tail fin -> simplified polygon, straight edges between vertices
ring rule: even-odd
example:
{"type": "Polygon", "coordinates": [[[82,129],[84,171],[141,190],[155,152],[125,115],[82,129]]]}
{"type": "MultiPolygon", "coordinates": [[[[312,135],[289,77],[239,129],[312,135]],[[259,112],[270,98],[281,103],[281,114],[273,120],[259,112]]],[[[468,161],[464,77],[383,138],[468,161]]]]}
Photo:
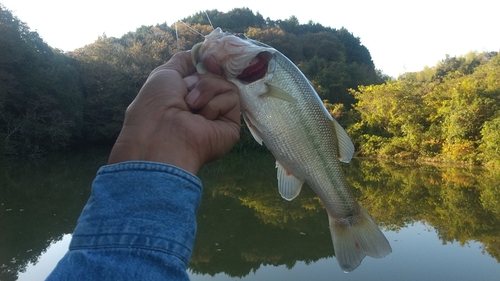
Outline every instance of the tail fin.
{"type": "Polygon", "coordinates": [[[329,223],[336,257],[341,269],[345,272],[350,272],[357,268],[366,255],[376,258],[381,258],[392,252],[391,246],[384,235],[370,216],[361,205],[361,219],[356,220],[353,224],[349,225],[340,222],[329,215],[329,223]]]}

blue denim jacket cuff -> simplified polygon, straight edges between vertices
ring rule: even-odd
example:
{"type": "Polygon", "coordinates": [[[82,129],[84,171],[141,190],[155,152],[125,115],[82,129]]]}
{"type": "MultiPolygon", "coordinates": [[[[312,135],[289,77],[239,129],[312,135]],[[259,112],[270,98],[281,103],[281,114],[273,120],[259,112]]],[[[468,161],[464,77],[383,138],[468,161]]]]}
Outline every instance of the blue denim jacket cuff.
{"type": "Polygon", "coordinates": [[[152,162],[133,161],[104,166],[100,168],[93,183],[91,196],[80,217],[70,245],[70,250],[87,249],[136,249],[149,250],[176,256],[186,267],[189,262],[193,248],[196,231],[196,213],[200,203],[202,191],[201,181],[191,173],[174,166],[152,162]]]}

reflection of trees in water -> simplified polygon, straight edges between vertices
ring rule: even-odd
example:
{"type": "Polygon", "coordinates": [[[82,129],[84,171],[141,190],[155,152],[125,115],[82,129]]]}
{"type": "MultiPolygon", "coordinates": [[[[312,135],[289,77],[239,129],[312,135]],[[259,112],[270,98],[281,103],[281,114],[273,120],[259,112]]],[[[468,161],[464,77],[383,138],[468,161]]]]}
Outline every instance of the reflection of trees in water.
{"type": "Polygon", "coordinates": [[[30,262],[36,264],[39,258],[51,244],[62,239],[63,235],[72,232],[81,211],[89,196],[91,182],[100,164],[105,163],[106,159],[102,157],[103,153],[98,153],[99,157],[94,157],[88,153],[81,155],[69,155],[54,158],[38,164],[29,164],[21,162],[11,163],[4,162],[0,164],[2,168],[0,175],[0,280],[17,280],[18,272],[23,271],[30,262]]]}
{"type": "MultiPolygon", "coordinates": [[[[284,265],[291,268],[299,261],[309,263],[333,255],[327,216],[319,201],[310,188],[304,187],[301,194],[291,202],[284,201],[278,193],[274,160],[269,153],[250,153],[239,151],[207,166],[199,173],[204,185],[204,193],[198,216],[198,231],[190,268],[195,273],[215,275],[222,272],[235,277],[242,277],[264,265],[284,265]]],[[[348,180],[353,186],[353,192],[381,226],[396,231],[417,221],[424,221],[435,229],[443,243],[458,241],[462,245],[472,240],[483,243],[483,250],[500,262],[500,172],[473,167],[439,166],[380,162],[372,160],[354,160],[345,170],[348,180]]],[[[0,280],[16,280],[18,272],[24,269],[29,262],[35,263],[51,243],[61,239],[63,234],[72,232],[77,219],[89,195],[90,184],[98,167],[107,161],[103,152],[61,157],[38,166],[19,164],[0,170],[0,253],[0,280]]]]}
{"type": "Polygon", "coordinates": [[[289,268],[293,267],[297,261],[314,262],[323,257],[332,256],[333,252],[326,214],[310,188],[304,188],[301,195],[291,202],[284,201],[278,193],[276,175],[273,158],[266,153],[242,156],[233,154],[203,170],[200,176],[204,184],[204,195],[198,215],[198,232],[190,268],[193,272],[213,275],[223,272],[233,277],[242,277],[257,269],[262,265],[285,265],[289,268]]]}
{"type": "Polygon", "coordinates": [[[362,199],[370,212],[380,224],[391,229],[398,229],[416,221],[425,221],[436,229],[438,236],[444,243],[456,241],[463,245],[470,241],[477,241],[482,243],[485,251],[500,262],[500,191],[498,184],[500,177],[500,171],[496,171],[472,167],[417,165],[413,163],[401,164],[367,161],[354,162],[360,169],[352,169],[349,179],[362,193],[362,199]],[[353,174],[357,171],[361,173],[359,179],[353,174]]]}
{"type": "MultiPolygon", "coordinates": [[[[248,155],[232,155],[207,167],[201,175],[205,183],[205,192],[199,215],[199,230],[190,268],[196,273],[215,274],[223,272],[231,276],[244,276],[266,264],[292,266],[298,261],[310,262],[333,255],[326,214],[318,200],[309,188],[304,188],[301,195],[291,202],[283,201],[278,194],[274,164],[272,156],[248,155]]],[[[474,167],[440,166],[425,165],[413,163],[399,164],[369,160],[355,160],[344,170],[354,188],[354,193],[382,227],[396,231],[417,221],[424,221],[435,228],[443,243],[458,241],[462,246],[469,241],[483,242],[484,251],[500,261],[500,191],[497,185],[500,178],[500,173],[474,167]]]]}

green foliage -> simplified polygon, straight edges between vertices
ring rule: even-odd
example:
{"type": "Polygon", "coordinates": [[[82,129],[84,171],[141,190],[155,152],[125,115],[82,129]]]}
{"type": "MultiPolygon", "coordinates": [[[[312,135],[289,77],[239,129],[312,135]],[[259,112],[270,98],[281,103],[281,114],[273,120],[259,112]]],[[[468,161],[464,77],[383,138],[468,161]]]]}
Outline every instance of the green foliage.
{"type": "Polygon", "coordinates": [[[394,158],[414,159],[418,158],[469,163],[473,164],[483,162],[495,163],[500,159],[495,151],[499,140],[494,132],[496,122],[494,118],[500,114],[500,85],[496,82],[500,80],[500,56],[495,53],[470,53],[463,57],[448,57],[437,64],[435,68],[426,68],[421,72],[407,73],[396,80],[387,80],[383,85],[371,85],[351,91],[358,101],[354,108],[360,115],[360,121],[354,125],[357,141],[363,154],[368,155],[394,158]]]}
{"type": "Polygon", "coordinates": [[[216,10],[208,10],[205,12],[199,12],[182,20],[184,22],[191,25],[197,24],[210,26],[211,24],[214,28],[221,27],[225,31],[237,33],[242,33],[250,27],[262,28],[265,23],[264,17],[258,13],[254,14],[249,8],[236,8],[226,13],[220,12],[216,10]]]}
{"type": "Polygon", "coordinates": [[[0,153],[11,155],[37,157],[49,150],[61,149],[68,145],[72,136],[78,135],[81,125],[82,105],[79,79],[74,60],[64,55],[58,50],[50,48],[40,37],[0,4],[0,51],[1,55],[0,64],[0,153]]]}
{"type": "Polygon", "coordinates": [[[267,44],[274,47],[281,52],[286,56],[292,60],[296,61],[304,57],[300,48],[296,47],[301,45],[300,40],[297,35],[290,33],[285,32],[280,26],[273,26],[264,29],[249,27],[246,32],[246,36],[253,39],[267,44]]]}
{"type": "Polygon", "coordinates": [[[476,67],[490,60],[491,58],[496,56],[496,52],[486,52],[479,54],[475,52],[471,52],[466,55],[459,57],[452,57],[446,54],[446,58],[438,63],[435,68],[434,79],[441,79],[447,76],[447,75],[456,73],[468,75],[473,73],[476,67]]]}
{"type": "Polygon", "coordinates": [[[84,109],[83,120],[84,124],[83,131],[83,139],[92,142],[109,142],[115,139],[121,128],[125,110],[137,93],[152,69],[166,62],[177,49],[171,29],[164,24],[150,27],[143,26],[137,29],[135,33],[128,33],[119,39],[113,38],[101,37],[92,44],[76,50],[68,55],[79,61],[79,72],[83,82],[84,109]]]}
{"type": "Polygon", "coordinates": [[[480,148],[482,155],[482,160],[488,164],[500,167],[500,115],[495,118],[491,120],[484,123],[481,131],[482,141],[480,148]]]}

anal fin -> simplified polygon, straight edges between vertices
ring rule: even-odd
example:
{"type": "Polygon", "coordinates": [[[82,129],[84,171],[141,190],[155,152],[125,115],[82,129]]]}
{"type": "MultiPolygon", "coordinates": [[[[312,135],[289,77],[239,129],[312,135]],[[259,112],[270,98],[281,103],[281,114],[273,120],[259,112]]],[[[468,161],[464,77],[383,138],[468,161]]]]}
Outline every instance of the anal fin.
{"type": "Polygon", "coordinates": [[[277,175],[278,181],[278,187],[280,195],[286,200],[290,201],[299,195],[304,181],[298,178],[290,173],[276,160],[277,175]]]}

